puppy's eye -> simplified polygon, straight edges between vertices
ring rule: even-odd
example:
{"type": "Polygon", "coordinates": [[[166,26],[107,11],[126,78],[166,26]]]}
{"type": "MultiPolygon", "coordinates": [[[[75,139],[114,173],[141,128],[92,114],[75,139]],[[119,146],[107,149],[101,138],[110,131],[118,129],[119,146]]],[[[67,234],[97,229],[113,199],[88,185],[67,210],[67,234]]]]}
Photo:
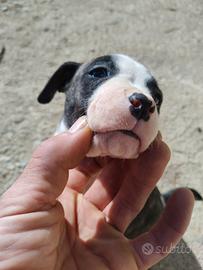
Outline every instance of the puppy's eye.
{"type": "Polygon", "coordinates": [[[98,67],[96,68],[95,68],[89,72],[89,75],[94,78],[104,78],[109,76],[109,71],[104,67],[98,67]]]}

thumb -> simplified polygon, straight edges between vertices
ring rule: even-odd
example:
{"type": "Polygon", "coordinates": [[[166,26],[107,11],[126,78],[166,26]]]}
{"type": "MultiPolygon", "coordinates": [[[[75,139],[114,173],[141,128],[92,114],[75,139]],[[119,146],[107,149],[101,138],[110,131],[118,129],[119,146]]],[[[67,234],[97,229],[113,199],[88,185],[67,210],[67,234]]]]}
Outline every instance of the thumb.
{"type": "Polygon", "coordinates": [[[2,216],[2,212],[6,211],[6,215],[16,214],[40,210],[55,204],[57,198],[62,192],[67,182],[68,176],[68,170],[76,166],[82,160],[89,149],[91,138],[91,131],[87,125],[86,119],[81,118],[72,126],[70,130],[59,135],[53,137],[43,142],[34,152],[29,163],[28,164],[22,174],[17,180],[1,198],[0,207],[0,216],[2,216]]]}

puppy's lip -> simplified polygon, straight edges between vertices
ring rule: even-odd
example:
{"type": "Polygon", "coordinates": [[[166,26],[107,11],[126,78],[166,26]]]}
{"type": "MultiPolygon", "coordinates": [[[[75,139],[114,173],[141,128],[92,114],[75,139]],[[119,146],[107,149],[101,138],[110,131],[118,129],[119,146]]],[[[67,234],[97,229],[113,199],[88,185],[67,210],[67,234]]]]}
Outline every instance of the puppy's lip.
{"type": "Polygon", "coordinates": [[[117,130],[120,132],[131,137],[136,138],[134,139],[140,140],[139,136],[131,130],[117,130]]]}
{"type": "MultiPolygon", "coordinates": [[[[121,129],[119,130],[113,130],[102,132],[93,131],[93,136],[96,135],[102,134],[106,134],[110,133],[119,132],[123,134],[131,137],[139,141],[139,145],[140,145],[139,149],[141,148],[141,144],[142,140],[141,139],[136,133],[131,130],[125,130],[121,129]]],[[[139,150],[138,152],[140,152],[139,150]]]]}

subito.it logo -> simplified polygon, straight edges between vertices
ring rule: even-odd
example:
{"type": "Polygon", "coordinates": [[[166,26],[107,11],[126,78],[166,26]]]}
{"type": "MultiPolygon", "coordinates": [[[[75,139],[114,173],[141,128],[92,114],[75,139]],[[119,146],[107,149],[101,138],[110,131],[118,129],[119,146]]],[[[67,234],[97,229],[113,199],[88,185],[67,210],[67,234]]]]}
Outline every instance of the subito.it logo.
{"type": "Polygon", "coordinates": [[[151,255],[153,253],[154,249],[153,245],[150,243],[148,242],[142,245],[142,252],[146,255],[151,255]]]}

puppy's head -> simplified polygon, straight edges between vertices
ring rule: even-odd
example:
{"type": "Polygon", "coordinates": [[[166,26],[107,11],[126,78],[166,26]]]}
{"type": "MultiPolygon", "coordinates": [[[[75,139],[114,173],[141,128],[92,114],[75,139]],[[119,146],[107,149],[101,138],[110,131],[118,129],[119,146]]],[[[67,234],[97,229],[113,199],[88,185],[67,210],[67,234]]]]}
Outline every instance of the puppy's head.
{"type": "Polygon", "coordinates": [[[146,67],[127,56],[115,54],[97,58],[88,63],[80,64],[72,62],[68,62],[62,65],[53,75],[37,99],[41,103],[48,103],[53,97],[57,90],[65,93],[66,97],[63,123],[68,127],[82,115],[87,115],[88,124],[94,132],[92,146],[87,156],[108,156],[120,158],[136,158],[141,152],[145,151],[157,135],[158,129],[158,116],[162,100],[162,93],[159,88],[156,81],[146,67]]]}

